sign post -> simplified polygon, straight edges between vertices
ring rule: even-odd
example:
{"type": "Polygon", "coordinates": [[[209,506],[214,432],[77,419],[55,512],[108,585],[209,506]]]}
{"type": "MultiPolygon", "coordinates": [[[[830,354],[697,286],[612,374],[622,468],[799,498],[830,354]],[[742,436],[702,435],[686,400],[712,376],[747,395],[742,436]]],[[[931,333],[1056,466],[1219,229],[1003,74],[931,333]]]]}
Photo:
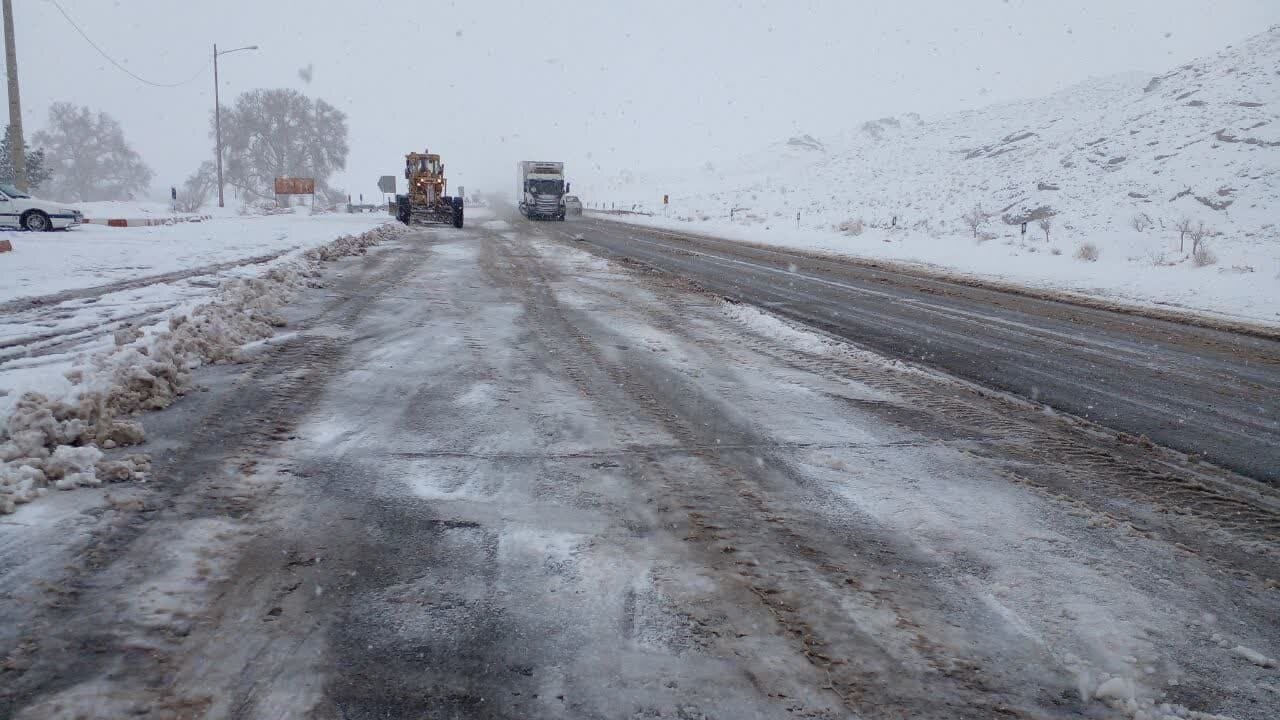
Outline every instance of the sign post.
{"type": "Polygon", "coordinates": [[[281,196],[302,195],[312,195],[312,205],[314,209],[315,180],[311,178],[300,178],[277,177],[274,182],[274,189],[277,201],[279,207],[281,196]]]}

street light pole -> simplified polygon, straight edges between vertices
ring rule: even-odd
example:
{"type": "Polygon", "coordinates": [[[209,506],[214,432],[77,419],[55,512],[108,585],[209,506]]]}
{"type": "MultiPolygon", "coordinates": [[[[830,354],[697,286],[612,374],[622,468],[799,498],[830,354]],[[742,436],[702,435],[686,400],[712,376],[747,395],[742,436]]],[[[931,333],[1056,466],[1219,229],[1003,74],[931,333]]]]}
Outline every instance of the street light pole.
{"type": "Polygon", "coordinates": [[[254,45],[218,52],[216,42],[213,46],[213,58],[215,89],[215,125],[216,147],[216,160],[219,207],[225,207],[224,196],[223,163],[223,156],[220,123],[220,108],[218,70],[218,56],[243,50],[257,50],[258,46],[254,45]]]}

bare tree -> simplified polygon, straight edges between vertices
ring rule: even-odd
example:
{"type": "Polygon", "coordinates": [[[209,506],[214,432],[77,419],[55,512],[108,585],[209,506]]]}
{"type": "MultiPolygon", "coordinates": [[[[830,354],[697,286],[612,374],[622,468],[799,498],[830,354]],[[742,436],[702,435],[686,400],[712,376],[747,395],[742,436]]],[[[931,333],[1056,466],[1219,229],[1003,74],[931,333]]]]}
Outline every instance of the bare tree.
{"type": "Polygon", "coordinates": [[[1044,233],[1046,242],[1049,241],[1052,224],[1051,217],[1047,216],[1038,220],[1037,224],[1040,230],[1044,233]]]}
{"type": "Polygon", "coordinates": [[[1140,211],[1132,217],[1130,221],[1130,226],[1141,233],[1153,225],[1153,222],[1149,215],[1140,211]]]}
{"type": "Polygon", "coordinates": [[[216,187],[216,170],[213,161],[204,161],[192,175],[185,180],[182,188],[178,193],[176,204],[176,210],[180,212],[191,213],[197,212],[206,202],[216,187]]]}
{"type": "Polygon", "coordinates": [[[222,134],[227,155],[225,175],[228,183],[241,189],[249,199],[272,197],[274,179],[278,177],[307,177],[315,179],[318,194],[330,194],[327,182],[334,172],[344,169],[349,150],[346,114],[322,100],[314,100],[291,88],[250,91],[239,96],[234,107],[222,109],[222,134]]]}
{"type": "Polygon", "coordinates": [[[1185,248],[1185,240],[1188,234],[1192,231],[1193,227],[1192,220],[1187,217],[1183,217],[1178,222],[1176,226],[1175,226],[1179,233],[1179,251],[1182,252],[1185,248]]]}
{"type": "Polygon", "coordinates": [[[1213,235],[1213,230],[1209,228],[1201,221],[1195,227],[1190,229],[1188,234],[1192,242],[1191,252],[1194,257],[1205,238],[1213,235]]]}
{"type": "Polygon", "coordinates": [[[978,238],[980,229],[988,220],[990,216],[982,207],[980,203],[974,206],[971,210],[962,215],[961,219],[971,231],[975,239],[978,238]]]}
{"type": "Polygon", "coordinates": [[[94,113],[87,107],[79,107],[63,101],[49,107],[48,128],[35,134],[32,140],[46,151],[51,175],[44,191],[51,198],[70,202],[127,199],[148,188],[153,174],[127,142],[119,123],[106,113],[94,113]]]}

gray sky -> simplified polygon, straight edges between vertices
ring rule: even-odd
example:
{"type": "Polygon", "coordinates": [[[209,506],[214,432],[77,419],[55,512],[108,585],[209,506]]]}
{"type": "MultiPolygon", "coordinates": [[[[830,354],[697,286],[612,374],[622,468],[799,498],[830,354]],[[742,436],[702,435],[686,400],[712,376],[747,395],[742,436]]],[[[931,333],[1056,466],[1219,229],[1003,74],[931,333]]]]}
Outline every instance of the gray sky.
{"type": "MultiPolygon", "coordinates": [[[[1280,3],[1275,0],[980,0],[682,1],[498,2],[431,0],[58,0],[98,45],[138,75],[162,84],[183,81],[208,66],[211,46],[261,45],[261,50],[224,56],[220,62],[223,103],[252,88],[292,87],[328,101],[348,113],[352,155],[335,185],[374,198],[379,174],[399,174],[405,152],[426,146],[443,155],[452,184],[508,192],[518,159],[563,159],[571,179],[651,168],[690,166],[747,152],[799,132],[826,136],[870,118],[915,111],[927,116],[1051,92],[1089,77],[1133,70],[1161,72],[1280,23],[1280,3]],[[297,71],[313,66],[310,84],[297,71]]],[[[213,152],[206,132],[213,92],[211,70],[181,88],[149,88],[113,67],[81,38],[48,0],[14,0],[24,116],[28,136],[44,125],[48,104],[62,99],[106,111],[121,121],[129,140],[156,172],[156,190],[178,183],[213,152]]]]}

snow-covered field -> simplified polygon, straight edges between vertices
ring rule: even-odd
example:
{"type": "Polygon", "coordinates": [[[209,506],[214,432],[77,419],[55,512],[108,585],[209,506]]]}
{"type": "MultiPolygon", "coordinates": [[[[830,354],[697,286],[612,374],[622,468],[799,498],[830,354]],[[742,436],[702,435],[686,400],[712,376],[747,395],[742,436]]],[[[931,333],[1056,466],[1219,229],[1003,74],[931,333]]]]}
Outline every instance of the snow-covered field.
{"type": "Polygon", "coordinates": [[[823,139],[802,135],[725,164],[690,169],[621,174],[606,180],[579,179],[590,206],[652,212],[620,218],[652,226],[708,232],[740,240],[923,264],[980,276],[1131,301],[1212,312],[1263,323],[1280,324],[1280,77],[1280,26],[1223,51],[1156,77],[1131,74],[1092,80],[1044,98],[929,119],[912,114],[869,121],[839,137],[823,139]],[[1192,257],[1192,234],[1177,229],[1185,219],[1196,229],[1203,223],[1207,253],[1192,257]],[[962,218],[978,205],[986,217],[975,232],[962,218]],[[1097,249],[1095,261],[1077,257],[1087,243],[1097,249]]]}
{"type": "Polygon", "coordinates": [[[200,364],[230,360],[244,344],[270,338],[281,324],[277,311],[326,259],[356,252],[398,228],[381,215],[290,215],[261,217],[219,217],[205,223],[143,228],[80,227],[66,233],[14,233],[15,252],[0,254],[0,307],[6,311],[0,322],[0,514],[42,495],[47,487],[68,488],[134,477],[146,472],[148,461],[139,455],[103,461],[102,449],[136,444],[143,439],[134,413],[166,406],[184,392],[189,371],[200,364]]]}
{"type": "MultiPolygon", "coordinates": [[[[66,232],[36,234],[10,231],[1,235],[13,244],[14,252],[0,254],[0,302],[131,280],[230,261],[314,247],[345,233],[362,232],[389,220],[387,215],[357,214],[331,214],[311,216],[302,213],[265,216],[222,216],[206,222],[153,227],[119,228],[85,224],[66,232]]],[[[147,204],[113,204],[112,218],[165,217],[134,209],[147,204]]],[[[93,211],[87,206],[80,206],[87,216],[93,211]]]]}

